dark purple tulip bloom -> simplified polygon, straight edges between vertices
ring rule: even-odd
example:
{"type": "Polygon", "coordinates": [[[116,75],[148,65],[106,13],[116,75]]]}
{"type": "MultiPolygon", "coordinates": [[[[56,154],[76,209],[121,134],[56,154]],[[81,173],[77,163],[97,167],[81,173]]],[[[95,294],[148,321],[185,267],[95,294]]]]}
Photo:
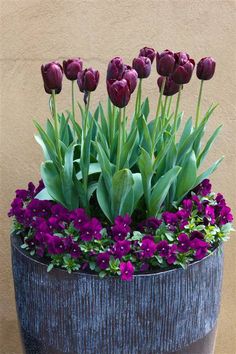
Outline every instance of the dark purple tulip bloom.
{"type": "Polygon", "coordinates": [[[71,245],[70,249],[70,253],[71,257],[75,259],[79,258],[82,254],[81,250],[78,244],[74,242],[71,245]]]}
{"type": "MultiPolygon", "coordinates": [[[[170,77],[167,77],[166,80],[164,89],[163,94],[165,96],[172,96],[179,92],[180,85],[176,84],[170,77]]],[[[162,76],[157,79],[157,83],[160,91],[161,93],[161,90],[164,78],[163,76],[162,76]]]]}
{"type": "Polygon", "coordinates": [[[161,257],[167,257],[169,253],[169,245],[167,241],[165,240],[161,241],[160,240],[157,244],[156,249],[161,257]]]}
{"type": "MultiPolygon", "coordinates": [[[[47,87],[45,83],[44,84],[44,88],[46,93],[48,94],[52,94],[52,90],[47,87]]],[[[55,94],[59,94],[61,91],[62,87],[55,89],[55,94]]]]}
{"type": "Polygon", "coordinates": [[[136,58],[133,59],[133,63],[132,65],[134,69],[135,69],[138,74],[138,77],[141,79],[149,77],[149,76],[151,72],[151,60],[147,57],[142,57],[144,56],[136,58]]]}
{"type": "Polygon", "coordinates": [[[213,77],[215,70],[216,63],[214,59],[211,57],[205,57],[200,60],[197,65],[197,69],[196,73],[198,78],[201,80],[209,80],[213,77]]]}
{"type": "Polygon", "coordinates": [[[79,72],[77,77],[77,81],[79,88],[81,92],[91,92],[96,90],[99,80],[99,76],[100,76],[98,71],[93,69],[94,68],[89,68],[79,72]]]}
{"type": "Polygon", "coordinates": [[[63,67],[65,75],[67,79],[72,81],[76,80],[79,72],[82,71],[83,67],[83,61],[79,58],[74,58],[72,59],[64,60],[63,63],[63,67]]]}
{"type": "Polygon", "coordinates": [[[150,59],[150,60],[152,64],[155,58],[155,49],[147,47],[145,47],[141,49],[140,48],[139,57],[146,57],[150,59]]]}
{"type": "Polygon", "coordinates": [[[99,253],[97,256],[97,257],[96,261],[98,266],[101,270],[105,270],[109,265],[110,255],[108,252],[102,252],[104,253],[99,253]]]}
{"type": "Polygon", "coordinates": [[[125,72],[124,70],[123,76],[122,78],[126,80],[128,83],[130,90],[131,94],[133,93],[137,85],[138,75],[135,69],[131,68],[130,66],[126,65],[125,68],[125,72]]]}
{"type": "Polygon", "coordinates": [[[173,52],[167,49],[160,53],[157,52],[156,55],[156,67],[158,74],[162,76],[166,76],[166,77],[172,74],[175,67],[175,57],[173,52]]]}
{"type": "Polygon", "coordinates": [[[134,267],[130,261],[126,262],[122,262],[120,263],[121,279],[125,281],[131,281],[133,278],[134,271],[134,267]]]}
{"type": "Polygon", "coordinates": [[[96,239],[98,240],[102,238],[100,231],[102,230],[102,226],[98,219],[94,218],[93,218],[81,226],[81,239],[84,241],[91,241],[92,239],[96,239]]]}
{"type": "Polygon", "coordinates": [[[190,248],[190,244],[191,242],[187,234],[183,233],[181,233],[180,235],[179,233],[178,240],[178,244],[177,248],[179,252],[183,252],[184,253],[188,252],[189,248],[190,248]]]}
{"type": "Polygon", "coordinates": [[[121,108],[126,107],[129,102],[131,95],[130,89],[127,80],[123,79],[121,80],[111,81],[107,81],[107,86],[108,94],[113,104],[118,107],[121,108]]]}
{"type": "Polygon", "coordinates": [[[124,72],[125,70],[125,66],[121,57],[115,57],[109,62],[107,71],[107,75],[106,79],[109,81],[110,80],[121,80],[124,72]]]}
{"type": "Polygon", "coordinates": [[[180,53],[175,53],[175,57],[176,63],[175,68],[172,75],[172,79],[178,84],[185,84],[189,82],[191,78],[195,65],[195,64],[194,60],[190,58],[188,54],[183,52],[178,52],[180,53]]]}
{"type": "Polygon", "coordinates": [[[52,90],[55,90],[58,94],[61,90],[62,86],[63,70],[61,65],[57,62],[51,62],[49,63],[41,66],[41,71],[44,83],[45,91],[50,94],[52,93],[52,90]]]}
{"type": "Polygon", "coordinates": [[[129,253],[131,248],[131,242],[126,240],[122,240],[124,241],[120,241],[116,242],[114,246],[115,254],[118,258],[121,258],[129,253]]]}
{"type": "Polygon", "coordinates": [[[141,247],[140,247],[142,251],[142,256],[145,258],[151,258],[154,254],[156,250],[156,246],[155,242],[149,239],[143,239],[142,242],[141,247]]]}

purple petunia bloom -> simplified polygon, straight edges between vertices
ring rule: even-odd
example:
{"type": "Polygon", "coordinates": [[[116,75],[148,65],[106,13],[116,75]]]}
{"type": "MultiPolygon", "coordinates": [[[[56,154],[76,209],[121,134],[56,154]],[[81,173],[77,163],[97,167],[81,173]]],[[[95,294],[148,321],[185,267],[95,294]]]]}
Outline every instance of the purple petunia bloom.
{"type": "Polygon", "coordinates": [[[223,225],[229,223],[233,221],[233,215],[231,213],[231,209],[227,206],[223,206],[220,212],[220,222],[219,220],[220,225],[223,225]]]}
{"type": "Polygon", "coordinates": [[[156,245],[154,241],[146,238],[147,239],[143,239],[142,242],[141,247],[142,253],[141,253],[144,258],[151,258],[154,254],[156,250],[156,245]]]}
{"type": "Polygon", "coordinates": [[[124,227],[123,224],[115,224],[115,225],[111,227],[111,232],[113,237],[115,241],[124,240],[126,237],[128,233],[127,228],[128,227],[124,227]]]}
{"type": "Polygon", "coordinates": [[[156,249],[161,257],[168,257],[169,251],[169,245],[167,241],[165,240],[161,241],[159,241],[156,246],[156,249]]]}
{"type": "Polygon", "coordinates": [[[195,251],[195,258],[198,260],[202,259],[207,253],[207,251],[210,246],[207,242],[204,241],[197,238],[196,238],[191,241],[191,246],[195,251]]]}
{"type": "Polygon", "coordinates": [[[197,207],[198,211],[201,212],[203,211],[203,206],[200,201],[200,200],[197,195],[192,195],[192,199],[194,203],[197,207]]]}
{"type": "Polygon", "coordinates": [[[53,216],[62,221],[69,221],[69,213],[67,209],[61,205],[60,204],[56,204],[52,206],[51,209],[52,216],[53,216]]]}
{"type": "Polygon", "coordinates": [[[205,209],[205,216],[207,219],[212,225],[215,224],[215,214],[214,207],[212,206],[207,205],[205,209]]]}
{"type": "Polygon", "coordinates": [[[114,221],[115,223],[115,225],[122,225],[123,227],[127,232],[127,233],[131,231],[130,225],[132,221],[131,217],[127,214],[124,216],[117,216],[114,221]]]}
{"type": "Polygon", "coordinates": [[[197,238],[201,240],[204,240],[204,236],[202,232],[198,231],[192,231],[190,235],[190,240],[194,240],[192,239],[197,238]]]}
{"type": "Polygon", "coordinates": [[[55,255],[57,254],[61,254],[65,252],[65,245],[62,238],[61,238],[57,236],[51,236],[50,238],[49,236],[47,243],[48,249],[48,253],[55,255]]]}
{"type": "Polygon", "coordinates": [[[149,264],[147,263],[142,263],[141,267],[140,268],[140,272],[144,272],[149,270],[149,264]]]}
{"type": "Polygon", "coordinates": [[[108,252],[102,252],[97,255],[97,259],[96,260],[97,264],[101,270],[105,270],[109,265],[110,255],[108,252]]]}
{"type": "Polygon", "coordinates": [[[190,213],[191,213],[193,205],[193,201],[190,199],[184,199],[182,202],[183,209],[190,213]]]}
{"type": "Polygon", "coordinates": [[[83,224],[88,222],[89,220],[89,218],[85,212],[85,210],[81,208],[77,208],[71,212],[70,217],[71,221],[73,221],[74,225],[75,228],[80,231],[83,224]]]}
{"type": "Polygon", "coordinates": [[[182,233],[180,234],[179,234],[178,238],[178,242],[177,249],[178,251],[184,253],[188,252],[188,251],[190,247],[191,242],[187,234],[183,233],[182,233]]]}
{"type": "Polygon", "coordinates": [[[174,264],[177,258],[176,256],[177,252],[177,246],[178,245],[174,244],[170,246],[169,249],[168,256],[166,258],[167,263],[170,265],[174,264]]]}
{"type": "Polygon", "coordinates": [[[29,195],[28,190],[22,189],[21,190],[19,189],[15,191],[16,195],[16,197],[22,199],[24,201],[26,201],[28,199],[29,195]]]}
{"type": "Polygon", "coordinates": [[[82,254],[82,252],[78,244],[74,242],[73,242],[70,247],[70,253],[71,257],[75,259],[79,258],[82,254]]]}
{"type": "Polygon", "coordinates": [[[155,217],[149,217],[149,218],[145,220],[140,223],[139,222],[138,228],[141,232],[145,232],[145,230],[148,230],[150,232],[157,230],[160,226],[162,222],[162,220],[158,219],[155,217]]]}
{"type": "Polygon", "coordinates": [[[212,186],[209,180],[210,179],[206,179],[202,181],[194,190],[195,193],[200,195],[202,196],[206,196],[211,193],[211,188],[212,186]]]}
{"type": "Polygon", "coordinates": [[[85,241],[91,241],[92,239],[96,239],[98,240],[102,238],[100,231],[102,230],[102,226],[98,219],[94,218],[92,218],[92,219],[80,226],[81,235],[80,235],[82,240],[85,241]]]}
{"type": "Polygon", "coordinates": [[[134,271],[134,267],[130,261],[126,262],[122,262],[120,263],[121,279],[125,281],[131,281],[133,278],[134,271]]]}
{"type": "Polygon", "coordinates": [[[176,213],[174,213],[166,211],[167,212],[163,212],[162,216],[165,223],[174,226],[176,225],[178,221],[178,217],[176,213]]]}
{"type": "Polygon", "coordinates": [[[124,241],[119,241],[115,243],[114,247],[115,255],[120,259],[124,256],[128,254],[130,252],[131,246],[131,242],[126,240],[122,240],[124,241]]]}

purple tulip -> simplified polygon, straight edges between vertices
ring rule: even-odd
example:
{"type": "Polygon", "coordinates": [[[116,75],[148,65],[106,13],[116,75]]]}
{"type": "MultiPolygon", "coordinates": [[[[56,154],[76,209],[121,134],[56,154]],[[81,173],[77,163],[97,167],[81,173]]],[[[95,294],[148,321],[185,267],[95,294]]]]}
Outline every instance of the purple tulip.
{"type": "Polygon", "coordinates": [[[213,77],[215,70],[216,63],[214,59],[211,57],[205,57],[200,60],[197,65],[197,77],[201,80],[209,80],[213,77]]]}
{"type": "Polygon", "coordinates": [[[175,65],[175,57],[173,52],[167,49],[160,53],[157,52],[156,55],[156,68],[158,73],[162,76],[169,76],[173,72],[175,65]]]}
{"type": "Polygon", "coordinates": [[[61,90],[62,86],[63,70],[62,66],[57,62],[51,62],[49,63],[41,66],[41,71],[44,83],[44,86],[46,93],[51,94],[53,89],[58,94],[61,90]]]}
{"type": "Polygon", "coordinates": [[[141,57],[135,58],[133,60],[133,67],[137,72],[140,79],[146,78],[150,75],[151,71],[151,60],[147,57],[139,56],[141,57]]]}
{"type": "Polygon", "coordinates": [[[179,53],[175,53],[175,57],[176,63],[175,68],[172,75],[172,78],[176,84],[185,84],[189,82],[191,78],[195,65],[195,64],[194,60],[190,58],[190,57],[187,53],[183,52],[177,52],[179,53]]]}
{"type": "Polygon", "coordinates": [[[125,70],[125,66],[121,57],[115,57],[109,62],[107,72],[107,80],[121,80],[124,72],[125,70]]]}
{"type": "Polygon", "coordinates": [[[130,99],[131,94],[128,82],[124,79],[120,80],[115,80],[107,81],[107,88],[109,96],[113,104],[118,107],[121,108],[125,107],[128,103],[130,99]]]}
{"type": "Polygon", "coordinates": [[[97,87],[99,80],[99,73],[98,71],[93,69],[94,68],[89,68],[79,72],[77,77],[77,81],[79,88],[81,92],[90,92],[94,91],[97,87]]]}
{"type": "MultiPolygon", "coordinates": [[[[165,87],[164,88],[163,95],[167,96],[171,96],[177,93],[179,90],[180,85],[176,84],[170,77],[166,77],[165,87]]],[[[158,78],[157,82],[160,92],[164,78],[163,76],[162,76],[158,78]]]]}
{"type": "Polygon", "coordinates": [[[73,59],[64,60],[63,63],[63,67],[65,75],[67,79],[72,81],[76,80],[79,72],[82,71],[83,67],[83,61],[79,58],[75,58],[73,59]]]}
{"type": "Polygon", "coordinates": [[[126,80],[128,83],[130,90],[131,94],[133,93],[137,85],[138,75],[135,69],[131,68],[130,66],[126,65],[125,68],[125,72],[124,70],[123,76],[122,78],[126,80]]]}
{"type": "Polygon", "coordinates": [[[151,63],[153,63],[155,56],[155,49],[147,47],[145,47],[141,49],[140,48],[139,57],[148,57],[151,61],[151,63]]]}

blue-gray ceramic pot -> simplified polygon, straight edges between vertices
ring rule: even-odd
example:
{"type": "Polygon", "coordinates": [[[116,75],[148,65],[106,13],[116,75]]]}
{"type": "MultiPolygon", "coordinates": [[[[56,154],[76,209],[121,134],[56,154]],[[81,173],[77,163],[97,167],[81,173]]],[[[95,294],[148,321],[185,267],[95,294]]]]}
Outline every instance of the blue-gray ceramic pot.
{"type": "Polygon", "coordinates": [[[129,282],[122,281],[117,277],[106,277],[101,279],[96,275],[77,272],[70,274],[60,269],[55,269],[47,274],[47,265],[36,259],[29,256],[20,246],[19,238],[12,236],[12,260],[17,310],[24,351],[27,354],[158,354],[166,353],[185,354],[209,354],[213,353],[216,322],[219,310],[223,267],[223,254],[220,246],[213,253],[202,260],[191,264],[186,270],[176,269],[149,274],[135,275],[133,281],[129,282]]]}

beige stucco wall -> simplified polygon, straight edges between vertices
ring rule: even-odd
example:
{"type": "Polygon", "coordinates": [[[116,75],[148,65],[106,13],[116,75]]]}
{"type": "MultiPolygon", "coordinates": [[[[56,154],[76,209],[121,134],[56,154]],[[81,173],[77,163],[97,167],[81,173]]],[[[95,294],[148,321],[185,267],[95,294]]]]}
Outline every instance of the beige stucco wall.
{"type": "MultiPolygon", "coordinates": [[[[39,177],[39,164],[41,160],[41,152],[33,137],[35,130],[32,123],[32,118],[36,118],[43,123],[48,114],[48,96],[44,93],[40,73],[40,65],[53,59],[60,59],[76,56],[82,56],[88,66],[93,66],[102,72],[101,83],[92,101],[105,98],[105,71],[108,60],[115,55],[122,55],[128,63],[143,45],[152,46],[159,50],[167,48],[175,50],[187,50],[196,60],[208,54],[217,60],[217,71],[214,79],[206,84],[203,104],[205,109],[212,102],[219,102],[220,106],[209,125],[209,131],[222,122],[224,127],[218,142],[210,156],[210,162],[222,155],[226,157],[221,167],[212,178],[215,190],[223,192],[236,215],[235,189],[236,171],[236,152],[235,69],[236,56],[235,45],[236,2],[227,0],[216,1],[204,0],[128,0],[50,0],[1,0],[1,38],[0,42],[1,70],[0,90],[1,94],[1,198],[0,295],[1,327],[0,354],[22,354],[18,335],[11,275],[9,240],[10,223],[6,215],[14,190],[18,187],[24,187],[29,180],[37,181],[39,177]]],[[[225,271],[223,296],[216,349],[216,354],[236,354],[236,312],[235,308],[236,292],[236,234],[225,247],[225,271]]],[[[186,88],[182,104],[187,115],[193,114],[199,83],[196,79],[186,88]]],[[[156,98],[156,73],[154,69],[151,78],[143,84],[154,105],[156,98]]],[[[59,98],[59,109],[64,109],[70,105],[69,82],[64,82],[64,89],[59,98]]]]}

